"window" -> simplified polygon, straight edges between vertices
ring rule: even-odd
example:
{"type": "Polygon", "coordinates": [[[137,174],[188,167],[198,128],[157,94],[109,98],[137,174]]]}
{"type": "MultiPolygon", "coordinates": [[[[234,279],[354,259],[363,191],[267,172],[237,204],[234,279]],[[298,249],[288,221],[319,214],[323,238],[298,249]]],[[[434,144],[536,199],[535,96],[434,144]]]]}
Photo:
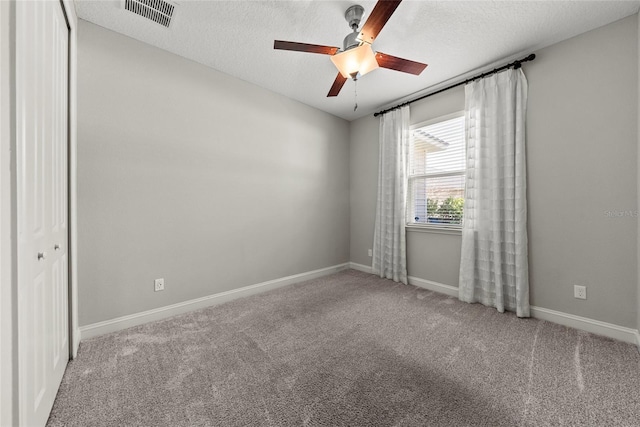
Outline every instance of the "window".
{"type": "Polygon", "coordinates": [[[463,113],[458,113],[412,127],[409,156],[407,219],[407,225],[429,225],[439,227],[460,228],[462,224],[463,214],[465,179],[465,126],[463,113]]]}

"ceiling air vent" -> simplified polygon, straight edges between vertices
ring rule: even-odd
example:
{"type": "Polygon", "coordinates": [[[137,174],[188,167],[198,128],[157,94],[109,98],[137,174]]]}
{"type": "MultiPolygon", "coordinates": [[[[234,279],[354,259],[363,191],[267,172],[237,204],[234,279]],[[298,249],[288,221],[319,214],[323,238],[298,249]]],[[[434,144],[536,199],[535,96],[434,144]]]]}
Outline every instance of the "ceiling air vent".
{"type": "Polygon", "coordinates": [[[124,0],[124,4],[125,10],[127,10],[144,17],[164,26],[169,28],[173,14],[175,6],[172,4],[163,0],[124,0]]]}

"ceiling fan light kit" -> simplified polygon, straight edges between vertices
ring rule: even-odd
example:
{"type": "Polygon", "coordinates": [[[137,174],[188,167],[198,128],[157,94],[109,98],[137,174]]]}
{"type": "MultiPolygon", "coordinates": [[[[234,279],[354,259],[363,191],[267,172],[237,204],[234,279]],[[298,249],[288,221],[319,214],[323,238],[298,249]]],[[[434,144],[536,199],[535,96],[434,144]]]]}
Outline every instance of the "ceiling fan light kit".
{"type": "Polygon", "coordinates": [[[380,67],[412,74],[419,75],[428,65],[373,51],[372,43],[401,2],[403,0],[379,0],[376,4],[360,32],[358,28],[364,13],[364,8],[359,5],[352,5],[345,11],[345,18],[353,32],[349,34],[344,38],[342,51],[336,47],[309,44],[276,40],[274,42],[274,49],[287,50],[331,55],[331,59],[339,72],[327,96],[330,97],[337,96],[347,79],[351,78],[355,81],[360,77],[380,67]]]}
{"type": "Polygon", "coordinates": [[[344,78],[349,78],[356,79],[379,67],[376,57],[370,45],[365,42],[361,45],[336,54],[330,58],[333,63],[340,72],[344,78]]]}

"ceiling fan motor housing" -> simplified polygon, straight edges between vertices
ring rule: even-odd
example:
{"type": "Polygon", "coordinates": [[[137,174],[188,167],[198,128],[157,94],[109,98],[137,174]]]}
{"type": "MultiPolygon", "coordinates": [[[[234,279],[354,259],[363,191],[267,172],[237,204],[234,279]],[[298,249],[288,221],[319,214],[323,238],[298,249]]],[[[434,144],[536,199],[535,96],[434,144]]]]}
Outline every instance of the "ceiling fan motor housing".
{"type": "Polygon", "coordinates": [[[352,5],[346,10],[345,15],[345,19],[348,23],[353,32],[349,34],[344,38],[343,45],[343,51],[345,51],[353,48],[359,46],[361,42],[358,38],[358,28],[362,19],[364,12],[364,8],[359,5],[352,5]]]}
{"type": "Polygon", "coordinates": [[[344,39],[343,44],[343,51],[349,50],[349,49],[357,47],[361,44],[358,38],[359,32],[355,31],[346,36],[344,39]]]}

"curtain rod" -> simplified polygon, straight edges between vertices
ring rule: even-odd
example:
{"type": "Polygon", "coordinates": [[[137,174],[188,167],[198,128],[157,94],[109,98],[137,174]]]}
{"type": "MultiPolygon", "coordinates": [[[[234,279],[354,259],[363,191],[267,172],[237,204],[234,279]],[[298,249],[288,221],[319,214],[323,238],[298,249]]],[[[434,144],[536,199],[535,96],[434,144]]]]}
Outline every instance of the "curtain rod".
{"type": "Polygon", "coordinates": [[[534,60],[536,56],[535,54],[531,54],[524,58],[484,73],[436,91],[405,102],[384,110],[374,113],[374,117],[384,114],[415,102],[440,93],[459,86],[467,84],[471,82],[488,76],[512,67],[515,69],[521,68],[522,63],[534,60]]]}

